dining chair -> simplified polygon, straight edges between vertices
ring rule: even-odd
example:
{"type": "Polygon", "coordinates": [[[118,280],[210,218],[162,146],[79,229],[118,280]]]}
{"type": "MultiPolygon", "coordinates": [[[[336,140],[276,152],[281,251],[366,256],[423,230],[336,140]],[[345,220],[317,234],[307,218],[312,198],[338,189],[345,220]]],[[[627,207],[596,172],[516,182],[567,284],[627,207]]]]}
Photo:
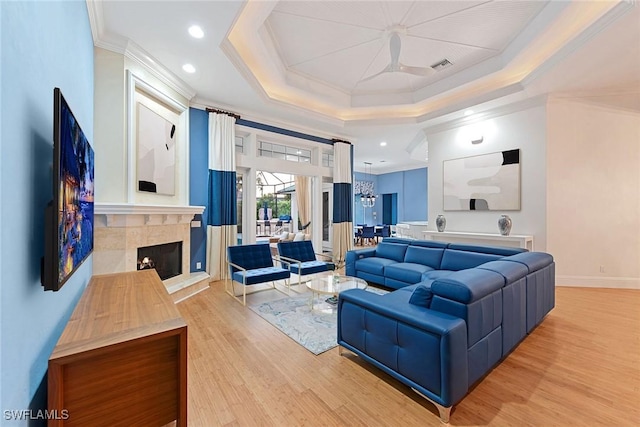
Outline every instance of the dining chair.
{"type": "Polygon", "coordinates": [[[373,226],[364,226],[362,227],[362,231],[361,238],[364,245],[365,239],[370,243],[373,243],[375,236],[375,227],[373,226]]]}

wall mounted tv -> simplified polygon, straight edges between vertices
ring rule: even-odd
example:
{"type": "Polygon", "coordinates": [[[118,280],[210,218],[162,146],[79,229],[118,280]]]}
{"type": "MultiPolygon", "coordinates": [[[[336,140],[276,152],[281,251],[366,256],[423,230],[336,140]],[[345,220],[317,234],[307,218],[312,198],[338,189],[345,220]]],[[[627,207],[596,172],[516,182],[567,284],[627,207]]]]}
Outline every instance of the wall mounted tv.
{"type": "Polygon", "coordinates": [[[53,199],[46,208],[45,217],[45,250],[42,263],[41,282],[46,290],[58,291],[93,251],[94,240],[93,229],[94,207],[94,152],[59,88],[54,88],[53,153],[53,199]]]}

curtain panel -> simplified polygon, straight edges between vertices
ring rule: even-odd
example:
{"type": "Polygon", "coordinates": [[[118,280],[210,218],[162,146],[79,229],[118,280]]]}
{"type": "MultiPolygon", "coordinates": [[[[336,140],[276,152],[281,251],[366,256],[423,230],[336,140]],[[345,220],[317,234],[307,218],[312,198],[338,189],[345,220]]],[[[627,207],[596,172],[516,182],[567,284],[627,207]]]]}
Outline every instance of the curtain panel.
{"type": "MultiPolygon", "coordinates": [[[[295,192],[297,200],[298,212],[298,216],[301,226],[304,227],[311,219],[311,200],[310,177],[304,176],[294,176],[295,188],[295,192]]],[[[311,225],[304,232],[311,235],[311,225]]]]}
{"type": "Polygon", "coordinates": [[[228,272],[226,260],[226,250],[228,246],[236,245],[237,239],[236,171],[235,160],[235,118],[225,114],[209,113],[209,170],[207,220],[207,261],[206,270],[214,281],[228,278],[228,272]]]}
{"type": "Polygon", "coordinates": [[[353,249],[354,230],[352,220],[353,195],[352,186],[352,148],[351,144],[342,142],[334,142],[334,149],[333,199],[333,261],[340,266],[344,264],[346,253],[348,250],[353,249]]]}

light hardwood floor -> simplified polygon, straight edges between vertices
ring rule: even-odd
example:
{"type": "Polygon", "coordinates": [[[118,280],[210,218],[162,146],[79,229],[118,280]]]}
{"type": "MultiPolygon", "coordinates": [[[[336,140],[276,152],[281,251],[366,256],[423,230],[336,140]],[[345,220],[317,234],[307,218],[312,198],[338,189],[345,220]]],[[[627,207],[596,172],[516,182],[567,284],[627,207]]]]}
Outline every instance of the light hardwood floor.
{"type": "MultiPolygon", "coordinates": [[[[216,426],[221,425],[260,426],[440,426],[436,408],[403,385],[350,353],[340,356],[337,347],[316,357],[225,293],[223,282],[212,282],[210,288],[179,304],[178,308],[188,324],[188,426],[216,426]]],[[[556,306],[540,325],[500,364],[478,383],[452,411],[450,426],[494,425],[499,426],[640,426],[640,291],[557,287],[556,306]]]]}

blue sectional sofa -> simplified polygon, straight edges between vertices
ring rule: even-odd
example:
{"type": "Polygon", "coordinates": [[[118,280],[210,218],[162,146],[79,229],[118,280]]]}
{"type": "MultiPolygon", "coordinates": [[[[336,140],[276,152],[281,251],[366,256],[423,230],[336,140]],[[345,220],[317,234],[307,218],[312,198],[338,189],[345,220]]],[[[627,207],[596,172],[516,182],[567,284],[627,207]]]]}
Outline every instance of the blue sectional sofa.
{"type": "Polygon", "coordinates": [[[395,290],[385,295],[379,295],[361,290],[349,290],[339,294],[338,313],[338,345],[356,354],[407,385],[436,405],[443,422],[448,422],[451,408],[463,398],[471,387],[511,351],[539,323],[555,305],[555,264],[551,255],[540,252],[528,252],[523,249],[455,244],[432,241],[385,239],[376,248],[348,251],[346,257],[346,273],[395,290]]]}

